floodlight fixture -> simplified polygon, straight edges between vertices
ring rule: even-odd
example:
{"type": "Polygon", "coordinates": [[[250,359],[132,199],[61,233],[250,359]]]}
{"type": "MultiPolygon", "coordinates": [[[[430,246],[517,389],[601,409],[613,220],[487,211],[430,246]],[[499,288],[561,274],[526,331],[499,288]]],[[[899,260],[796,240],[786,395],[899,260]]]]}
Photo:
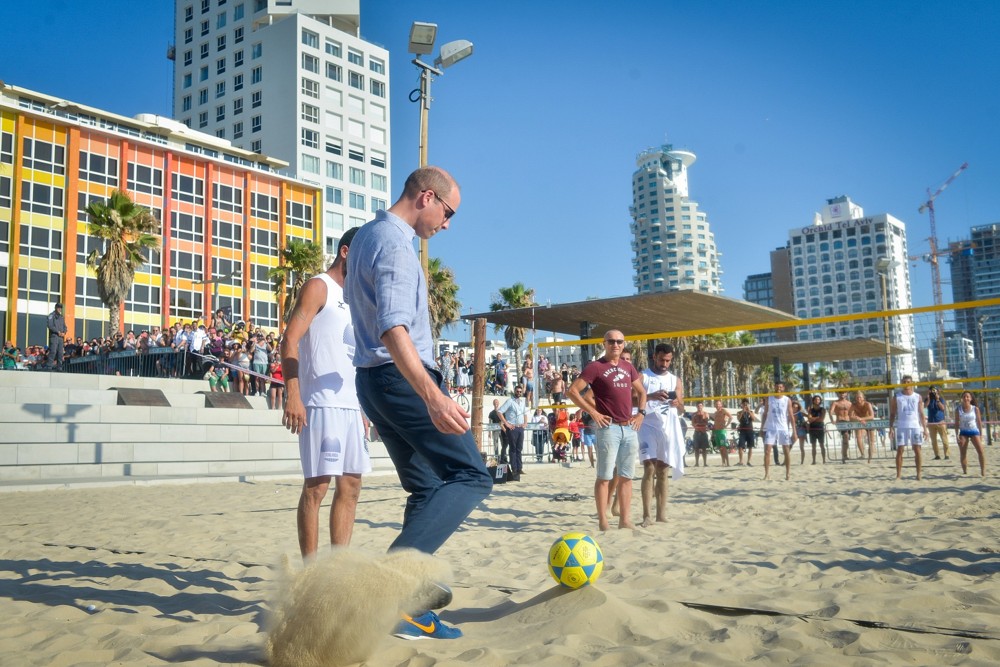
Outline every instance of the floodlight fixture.
{"type": "Polygon", "coordinates": [[[434,66],[445,69],[466,58],[472,55],[473,51],[473,44],[467,40],[461,39],[446,43],[441,48],[439,56],[434,61],[434,66]]]}
{"type": "Polygon", "coordinates": [[[411,26],[409,38],[409,48],[408,52],[417,55],[432,54],[437,31],[437,24],[424,22],[414,21],[411,26]]]}

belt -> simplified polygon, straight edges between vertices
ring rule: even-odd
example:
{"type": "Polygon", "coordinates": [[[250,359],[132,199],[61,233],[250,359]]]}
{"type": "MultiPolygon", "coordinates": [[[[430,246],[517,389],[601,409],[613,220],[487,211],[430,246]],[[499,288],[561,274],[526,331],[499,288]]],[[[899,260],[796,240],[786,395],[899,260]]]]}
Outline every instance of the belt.
{"type": "Polygon", "coordinates": [[[612,424],[622,426],[626,426],[630,425],[630,421],[624,421],[620,422],[616,421],[613,421],[612,424]]]}

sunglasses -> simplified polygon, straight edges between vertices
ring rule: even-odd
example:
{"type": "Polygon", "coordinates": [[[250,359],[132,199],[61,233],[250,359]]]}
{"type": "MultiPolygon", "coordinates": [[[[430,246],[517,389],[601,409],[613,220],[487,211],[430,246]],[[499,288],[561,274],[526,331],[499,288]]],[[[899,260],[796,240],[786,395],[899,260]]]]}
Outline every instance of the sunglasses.
{"type": "MultiPolygon", "coordinates": [[[[445,200],[434,190],[430,190],[434,196],[442,205],[445,209],[445,219],[448,220],[455,214],[455,211],[451,205],[445,200]]],[[[422,192],[428,191],[427,189],[422,192]]]]}
{"type": "Polygon", "coordinates": [[[624,345],[625,342],[624,339],[606,339],[605,338],[604,343],[610,345],[624,345]]]}

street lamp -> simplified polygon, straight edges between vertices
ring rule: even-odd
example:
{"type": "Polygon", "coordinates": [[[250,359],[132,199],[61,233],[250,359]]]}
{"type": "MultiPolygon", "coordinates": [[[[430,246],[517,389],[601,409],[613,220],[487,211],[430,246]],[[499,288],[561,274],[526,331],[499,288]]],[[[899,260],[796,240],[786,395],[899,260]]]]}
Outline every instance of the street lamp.
{"type": "MultiPolygon", "coordinates": [[[[467,40],[457,40],[444,44],[441,48],[439,56],[434,60],[434,67],[422,61],[419,56],[432,54],[437,31],[437,24],[415,21],[411,26],[408,51],[416,56],[411,62],[420,69],[420,87],[411,92],[410,101],[420,101],[419,132],[419,167],[426,167],[428,163],[428,119],[431,100],[430,89],[433,75],[442,76],[443,70],[472,55],[474,45],[467,40]]],[[[421,238],[419,244],[420,261],[426,280],[428,277],[428,249],[427,240],[421,238]]]]}
{"type": "Polygon", "coordinates": [[[984,399],[983,418],[986,423],[986,439],[988,445],[992,445],[992,430],[989,422],[990,418],[989,413],[989,393],[987,389],[987,384],[986,351],[984,341],[984,324],[990,319],[990,315],[981,315],[977,321],[978,339],[981,370],[981,375],[983,378],[983,397],[984,399]]]}
{"type": "MultiPolygon", "coordinates": [[[[896,265],[895,261],[885,257],[877,259],[876,268],[880,278],[883,311],[889,311],[887,295],[887,280],[889,271],[896,265]]],[[[886,314],[884,320],[885,365],[886,365],[885,378],[885,382],[888,386],[892,384],[889,328],[889,318],[886,314]]]]}

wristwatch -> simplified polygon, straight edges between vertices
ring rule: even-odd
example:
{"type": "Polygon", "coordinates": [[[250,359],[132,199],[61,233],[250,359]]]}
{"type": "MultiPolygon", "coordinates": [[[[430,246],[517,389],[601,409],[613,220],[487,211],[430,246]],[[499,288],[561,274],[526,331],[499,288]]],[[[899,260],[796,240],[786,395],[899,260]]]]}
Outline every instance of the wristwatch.
{"type": "Polygon", "coordinates": [[[637,410],[638,414],[645,416],[646,414],[646,410],[641,408],[637,410]]]}

